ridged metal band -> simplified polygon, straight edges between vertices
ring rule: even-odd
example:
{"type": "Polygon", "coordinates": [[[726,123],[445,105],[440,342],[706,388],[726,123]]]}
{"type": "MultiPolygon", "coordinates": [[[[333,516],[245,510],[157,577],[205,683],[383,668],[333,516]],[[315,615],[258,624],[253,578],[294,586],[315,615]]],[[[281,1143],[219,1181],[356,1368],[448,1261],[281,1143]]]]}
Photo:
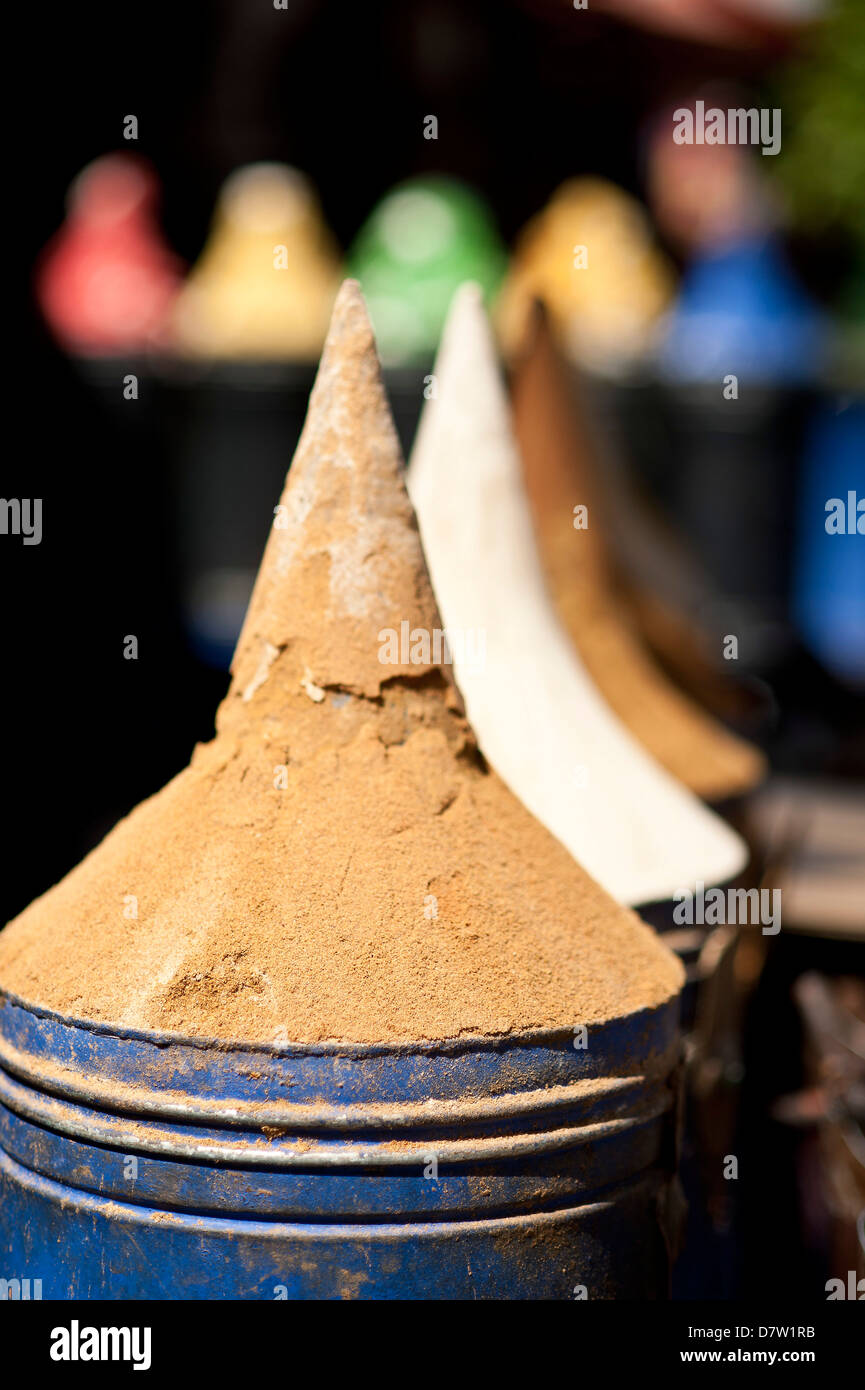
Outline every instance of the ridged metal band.
{"type": "MultiPolygon", "coordinates": [[[[22,1087],[0,1072],[0,1102],[20,1117],[76,1139],[129,1152],[142,1152],[169,1158],[211,1163],[273,1168],[403,1167],[423,1164],[433,1152],[441,1164],[483,1163],[558,1152],[620,1134],[655,1120],[672,1107],[672,1095],[665,1090],[640,1113],[578,1126],[568,1126],[545,1132],[463,1139],[425,1138],[412,1141],[387,1139],[374,1144],[343,1142],[328,1147],[280,1137],[264,1140],[245,1137],[217,1144],[208,1138],[177,1135],[154,1126],[132,1128],[125,1117],[85,1112],[58,1099],[22,1087]]],[[[464,1106],[462,1120],[472,1117],[472,1106],[464,1106]]],[[[361,1121],[364,1107],[353,1107],[361,1121]]]]}

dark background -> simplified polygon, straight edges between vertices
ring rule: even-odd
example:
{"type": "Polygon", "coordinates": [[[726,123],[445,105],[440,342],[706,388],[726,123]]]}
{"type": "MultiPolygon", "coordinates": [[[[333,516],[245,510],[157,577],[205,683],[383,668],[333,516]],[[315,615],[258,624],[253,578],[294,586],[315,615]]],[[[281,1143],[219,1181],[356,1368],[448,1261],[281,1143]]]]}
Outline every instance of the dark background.
{"type": "MultiPolygon", "coordinates": [[[[235,166],[255,159],[282,159],[308,172],[317,185],[327,219],[344,248],[381,195],[400,178],[435,169],[461,176],[485,192],[507,243],[566,175],[596,172],[640,193],[642,132],[659,104],[707,79],[733,77],[760,87],[773,47],[732,51],[635,29],[605,13],[574,12],[565,4],[456,3],[295,4],[283,13],[264,0],[217,4],[35,10],[10,46],[7,63],[24,71],[24,89],[7,132],[9,224],[21,243],[5,264],[13,289],[2,496],[43,498],[43,540],[37,547],[4,536],[0,556],[5,830],[0,921],[8,920],[70,869],[123,814],[186,764],[195,740],[208,738],[227,677],[195,660],[180,626],[172,533],[170,416],[156,382],[143,375],[140,409],[112,411],[98,382],[53,345],[30,299],[32,264],[62,221],[66,187],[95,156],[121,147],[124,115],[139,117],[137,151],[153,160],[164,187],[163,225],[169,241],[189,264],[201,251],[219,184],[235,166]],[[423,141],[423,117],[438,115],[439,141],[423,141]],[[139,660],[123,660],[125,635],[139,637],[139,660]]],[[[752,1249],[776,1252],[778,1294],[812,1273],[793,1225],[792,1141],[776,1136],[759,1185],[750,1188],[752,1249]],[[784,1199],[765,1209],[764,1195],[780,1184],[784,1199]]],[[[756,1091],[751,1132],[759,1138],[765,1091],[797,1084],[796,1023],[764,1011],[753,1023],[756,1091]]],[[[829,232],[821,252],[789,242],[797,267],[816,294],[830,295],[847,267],[829,232]]],[[[717,1269],[715,1290],[729,1286],[730,1272],[717,1269]]]]}
{"type": "MultiPolygon", "coordinates": [[[[488,198],[507,242],[569,172],[596,172],[640,193],[641,133],[662,101],[711,77],[757,81],[784,48],[726,49],[640,29],[593,10],[575,12],[564,3],[516,4],[423,0],[419,3],[324,4],[303,0],[277,12],[269,0],[135,7],[55,7],[24,20],[9,55],[27,76],[10,133],[10,222],[21,238],[12,279],[21,299],[14,329],[13,389],[6,410],[18,440],[3,461],[3,496],[43,496],[43,545],[3,544],[3,696],[10,741],[3,759],[11,817],[0,907],[8,918],[64,873],[112,822],[185,763],[194,739],[206,737],[225,680],[198,666],[185,647],[172,601],[163,408],[143,391],[137,423],[110,414],[76,368],[51,343],[29,298],[32,263],[63,220],[65,192],[78,171],[99,154],[126,147],[151,158],[164,186],[164,234],[189,264],[200,252],[220,183],[233,167],[257,158],[280,158],[312,174],[331,226],[345,247],[382,193],[406,175],[441,169],[473,182],[488,198]],[[139,635],[139,662],[121,659],[124,634],[139,635]],[[139,142],[122,141],[122,117],[139,117],[139,142]],[[439,140],[423,140],[423,117],[438,114],[439,140]]],[[[800,268],[815,282],[832,282],[844,261],[805,253],[800,268]]]]}
{"type": "Polygon", "coordinates": [[[194,740],[208,736],[225,679],[196,663],[182,638],[173,601],[164,412],[144,381],[136,425],[110,412],[76,367],[53,346],[29,298],[32,263],[63,220],[66,189],[81,167],[100,154],[125,146],[152,159],[164,186],[163,223],[168,240],[189,264],[201,249],[220,182],[238,164],[260,158],[285,159],[312,174],[336,237],[346,246],[380,195],[401,178],[436,168],[464,177],[485,191],[508,241],[568,172],[598,172],[639,191],[640,127],[676,87],[728,73],[746,77],[765,66],[765,53],[729,52],[634,29],[607,15],[570,11],[567,6],[475,3],[292,4],[234,3],[123,8],[65,7],[29,17],[10,53],[28,75],[11,134],[10,221],[21,238],[13,281],[22,298],[14,331],[13,389],[6,407],[16,440],[3,464],[2,495],[43,498],[44,540],[31,548],[10,537],[0,549],[2,563],[6,806],[11,808],[0,909],[7,920],[72,866],[115,820],[185,764],[194,740]],[[128,113],[140,120],[137,144],[122,141],[122,122],[128,113]],[[439,140],[423,140],[423,117],[432,111],[439,117],[439,140]],[[123,637],[139,636],[139,660],[123,660],[123,637]]]}

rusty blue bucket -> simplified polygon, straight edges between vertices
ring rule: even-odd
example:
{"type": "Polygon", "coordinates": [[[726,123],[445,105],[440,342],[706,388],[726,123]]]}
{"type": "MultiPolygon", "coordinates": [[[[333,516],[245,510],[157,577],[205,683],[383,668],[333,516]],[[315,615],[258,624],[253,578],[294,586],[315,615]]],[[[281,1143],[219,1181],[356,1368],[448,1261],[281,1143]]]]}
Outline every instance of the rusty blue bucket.
{"type": "Polygon", "coordinates": [[[679,1083],[678,997],[658,1009],[580,1030],[405,1045],[240,1045],[114,1028],[66,1018],[0,993],[0,1243],[6,1279],[39,1280],[45,1299],[543,1299],[664,1297],[668,1291],[679,1083]]]}

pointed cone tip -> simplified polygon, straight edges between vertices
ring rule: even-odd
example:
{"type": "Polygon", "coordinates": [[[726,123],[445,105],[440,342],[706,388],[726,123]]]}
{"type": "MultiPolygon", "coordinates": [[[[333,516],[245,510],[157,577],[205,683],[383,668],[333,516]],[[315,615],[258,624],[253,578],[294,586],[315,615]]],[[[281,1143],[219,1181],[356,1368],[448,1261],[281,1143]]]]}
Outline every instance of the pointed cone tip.
{"type": "Polygon", "coordinates": [[[458,286],[451,299],[447,317],[448,322],[466,312],[475,313],[479,311],[486,317],[483,302],[483,292],[481,287],[476,281],[465,281],[458,286]]]}
{"type": "Polygon", "coordinates": [[[323,356],[336,345],[348,334],[362,334],[368,341],[368,345],[375,348],[375,336],[366,303],[363,296],[359,282],[355,279],[347,278],[341,284],[334,303],[324,349],[323,356]]]}
{"type": "Polygon", "coordinates": [[[347,312],[349,308],[360,309],[366,316],[367,312],[365,301],[361,289],[359,281],[350,277],[343,280],[338,290],[334,304],[333,317],[342,312],[347,312]]]}
{"type": "Polygon", "coordinates": [[[484,430],[493,417],[509,416],[502,374],[499,347],[481,287],[473,281],[466,281],[457,288],[451,301],[436,358],[434,372],[439,384],[438,395],[426,403],[411,455],[409,474],[417,479],[421,473],[440,476],[444,463],[441,454],[442,444],[438,431],[452,432],[457,420],[460,437],[484,430]]]}
{"type": "Polygon", "coordinates": [[[381,656],[382,628],[401,632],[401,621],[430,632],[441,627],[403,475],[403,460],[380,372],[373,329],[358,281],[347,278],[339,289],[307,416],[281,498],[280,525],[272,529],[233,662],[233,691],[243,693],[244,703],[273,678],[274,656],[290,646],[315,687],[337,687],[377,699],[383,680],[420,674],[416,660],[383,663],[381,656]]]}
{"type": "Polygon", "coordinates": [[[460,351],[459,345],[468,341],[477,347],[480,339],[489,346],[496,361],[498,356],[492,327],[481,287],[475,281],[465,281],[457,288],[451,300],[438,350],[436,366],[437,372],[455,353],[460,351]]]}

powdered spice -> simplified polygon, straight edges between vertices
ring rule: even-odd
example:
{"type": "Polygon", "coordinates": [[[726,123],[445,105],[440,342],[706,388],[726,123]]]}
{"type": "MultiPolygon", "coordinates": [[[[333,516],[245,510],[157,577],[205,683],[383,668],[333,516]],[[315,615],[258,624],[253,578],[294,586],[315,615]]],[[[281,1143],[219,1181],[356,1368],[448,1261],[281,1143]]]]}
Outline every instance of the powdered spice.
{"type": "Polygon", "coordinates": [[[748,856],[745,843],[652,758],[610,710],[552,609],[534,539],[519,457],[491,329],[477,288],[467,284],[455,296],[435,364],[436,395],[425,403],[407,479],[437,597],[449,632],[483,634],[483,661],[470,660],[467,641],[454,643],[454,671],[482,752],[516,796],[619,902],[634,906],[667,900],[697,879],[716,885],[740,874],[748,856]]]}
{"type": "Polygon", "coordinates": [[[32,1004],[111,1024],[254,1042],[392,1042],[511,1032],[605,1020],[662,1003],[681,986],[680,964],[633,913],[615,904],[482,763],[448,668],[380,662],[382,629],[441,628],[401,470],[400,454],[381,383],[372,335],[357,286],[347,281],[340,293],[298,452],[275,519],[212,743],[197,748],[189,767],[117,826],[95,851],[0,934],[0,985],[32,1004]]]}
{"type": "Polygon", "coordinates": [[[765,762],[757,749],[729,732],[672,685],[650,657],[629,622],[603,538],[605,519],[593,472],[590,443],[575,413],[570,391],[545,315],[536,307],[524,354],[516,366],[512,386],[514,419],[538,544],[549,590],[559,616],[585,666],[614,712],[661,765],[698,795],[709,801],[723,801],[753,789],[765,774],[765,762]],[[588,526],[574,529],[574,505],[588,506],[588,526]]]}

